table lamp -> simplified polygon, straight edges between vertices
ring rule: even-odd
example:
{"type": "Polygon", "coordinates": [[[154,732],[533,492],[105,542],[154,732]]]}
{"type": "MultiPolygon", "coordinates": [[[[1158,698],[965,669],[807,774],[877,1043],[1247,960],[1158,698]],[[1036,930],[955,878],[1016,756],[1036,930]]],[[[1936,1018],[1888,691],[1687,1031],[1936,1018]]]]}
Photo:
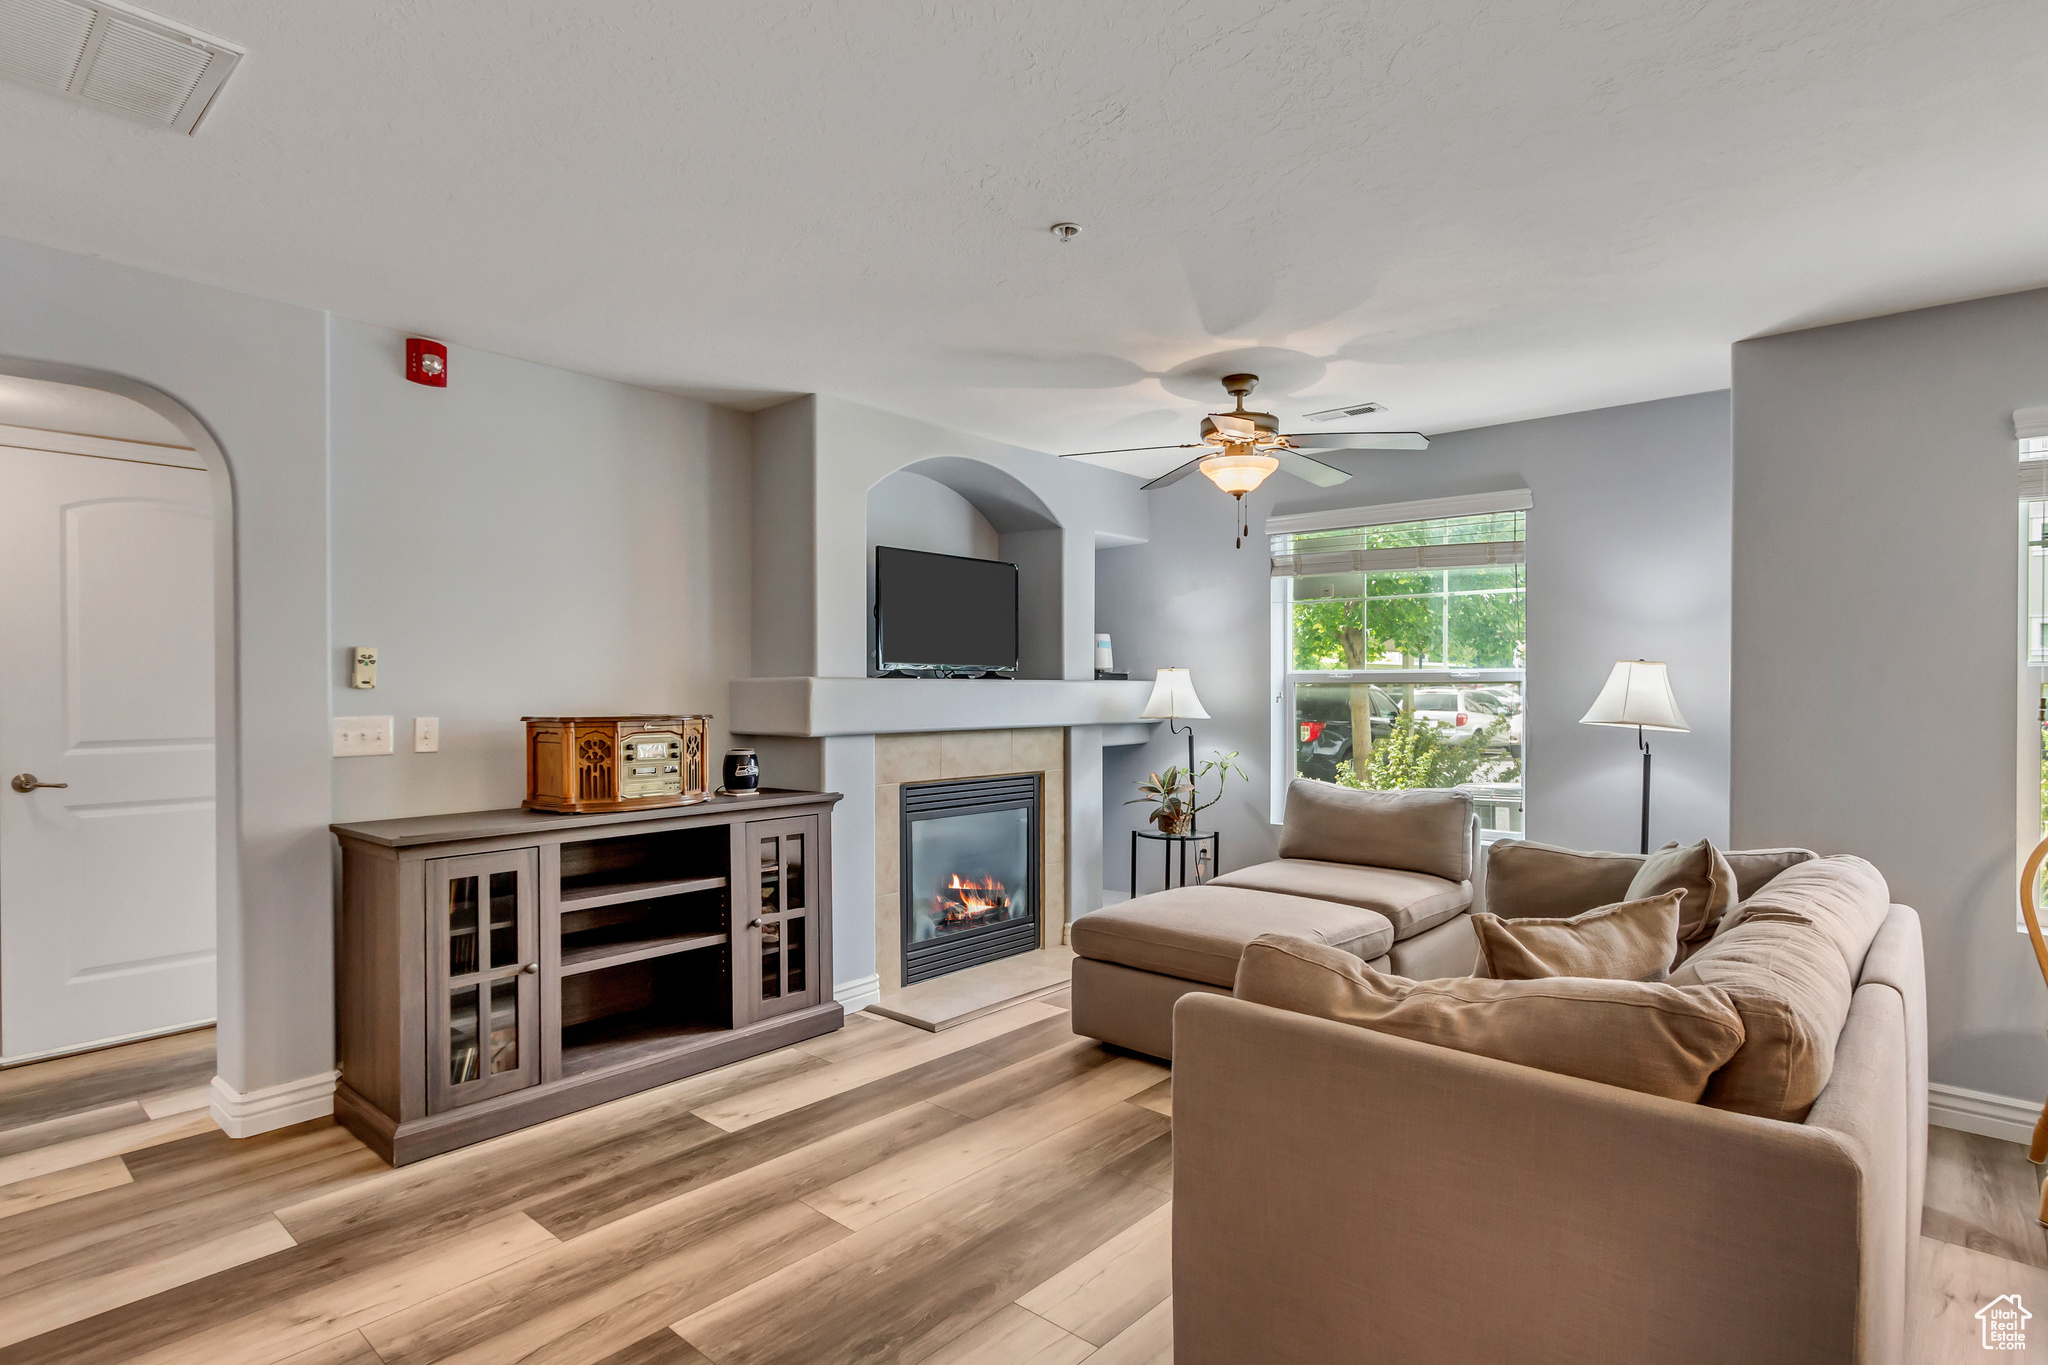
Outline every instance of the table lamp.
{"type": "Polygon", "coordinates": [[[1641,818],[1641,852],[1648,854],[1651,773],[1651,751],[1643,732],[1650,730],[1689,732],[1690,728],[1684,719],[1671,690],[1666,663],[1657,661],[1617,661],[1598,696],[1580,724],[1636,727],[1643,760],[1643,788],[1641,818]]]}
{"type": "MultiPolygon", "coordinates": [[[[1168,719],[1170,733],[1179,733],[1177,722],[1182,719],[1209,719],[1209,714],[1203,707],[1193,687],[1189,670],[1183,667],[1165,667],[1157,670],[1154,688],[1140,717],[1147,719],[1168,719]]],[[[1191,789],[1190,807],[1195,804],[1192,794],[1194,775],[1194,731],[1190,726],[1185,729],[1188,736],[1188,760],[1187,771],[1191,789]]],[[[1195,816],[1191,810],[1189,832],[1196,832],[1195,816]]]]}

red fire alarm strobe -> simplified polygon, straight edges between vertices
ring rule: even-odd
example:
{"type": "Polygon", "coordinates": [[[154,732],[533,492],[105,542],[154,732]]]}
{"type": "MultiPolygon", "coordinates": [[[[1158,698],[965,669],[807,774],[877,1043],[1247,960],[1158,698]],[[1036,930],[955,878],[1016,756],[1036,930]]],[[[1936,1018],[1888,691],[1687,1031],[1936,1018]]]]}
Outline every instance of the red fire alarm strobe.
{"type": "Polygon", "coordinates": [[[412,382],[435,387],[446,387],[448,380],[447,348],[444,344],[423,338],[408,338],[406,344],[406,378],[412,382]]]}

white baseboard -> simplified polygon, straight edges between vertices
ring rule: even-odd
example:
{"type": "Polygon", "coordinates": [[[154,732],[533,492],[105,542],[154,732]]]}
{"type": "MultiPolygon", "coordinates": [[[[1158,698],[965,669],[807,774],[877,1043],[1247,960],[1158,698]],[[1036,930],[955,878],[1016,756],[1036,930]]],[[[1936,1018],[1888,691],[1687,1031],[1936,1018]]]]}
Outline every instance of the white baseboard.
{"type": "Polygon", "coordinates": [[[879,975],[871,975],[835,986],[834,998],[849,1014],[857,1012],[879,1002],[881,997],[879,975]]]}
{"type": "Polygon", "coordinates": [[[246,1093],[238,1092],[218,1075],[212,1080],[209,1112],[216,1123],[232,1138],[243,1138],[332,1114],[338,1072],[330,1071],[246,1093]]]}
{"type": "Polygon", "coordinates": [[[1939,1083],[1929,1083],[1929,1120],[1934,1125],[2025,1144],[2030,1143],[2036,1122],[2043,1108],[2039,1102],[2012,1098],[1939,1083]]]}

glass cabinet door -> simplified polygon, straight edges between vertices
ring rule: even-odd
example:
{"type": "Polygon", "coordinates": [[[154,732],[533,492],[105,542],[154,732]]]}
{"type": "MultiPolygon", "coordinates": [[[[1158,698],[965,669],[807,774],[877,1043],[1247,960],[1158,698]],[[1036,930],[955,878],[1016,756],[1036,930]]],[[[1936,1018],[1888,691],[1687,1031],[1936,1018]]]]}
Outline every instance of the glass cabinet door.
{"type": "Polygon", "coordinates": [[[430,1002],[428,1070],[430,1109],[437,1112],[531,1084],[538,1078],[537,1029],[538,1001],[537,849],[427,860],[430,1002]]]}
{"type": "Polygon", "coordinates": [[[749,823],[748,830],[758,878],[758,899],[755,916],[749,925],[750,965],[748,974],[755,1018],[763,1018],[818,1003],[818,970],[813,949],[812,876],[818,833],[818,817],[809,816],[749,823]]]}

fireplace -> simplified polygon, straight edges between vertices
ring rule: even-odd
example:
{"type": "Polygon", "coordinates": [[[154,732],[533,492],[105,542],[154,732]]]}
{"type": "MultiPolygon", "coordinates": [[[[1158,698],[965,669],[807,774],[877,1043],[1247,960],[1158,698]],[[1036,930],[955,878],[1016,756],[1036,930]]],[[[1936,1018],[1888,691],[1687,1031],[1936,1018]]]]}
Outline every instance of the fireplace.
{"type": "Polygon", "coordinates": [[[900,890],[904,985],[1032,949],[1039,947],[1040,775],[974,778],[901,787],[900,890]]]}

